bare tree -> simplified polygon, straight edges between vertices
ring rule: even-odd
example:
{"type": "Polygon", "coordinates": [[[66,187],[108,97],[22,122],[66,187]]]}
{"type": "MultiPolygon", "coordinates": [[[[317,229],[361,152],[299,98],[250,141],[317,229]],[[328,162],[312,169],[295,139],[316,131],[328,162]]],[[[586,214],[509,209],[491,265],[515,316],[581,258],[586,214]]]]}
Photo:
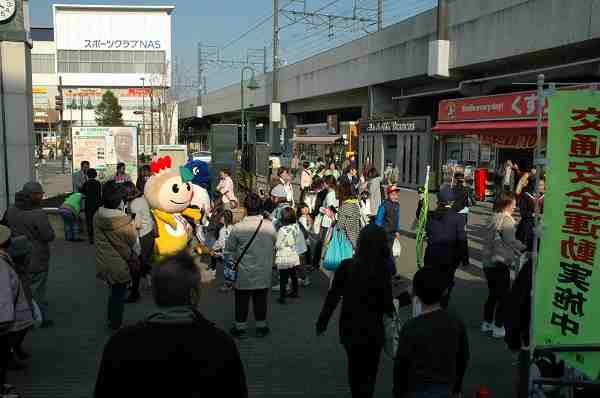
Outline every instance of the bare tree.
{"type": "Polygon", "coordinates": [[[177,110],[179,102],[196,95],[198,86],[195,75],[192,68],[178,62],[177,57],[173,63],[164,65],[162,72],[154,74],[150,77],[150,82],[153,88],[155,108],[153,108],[158,110],[158,121],[153,114],[160,128],[160,135],[159,144],[169,144],[176,141],[178,130],[177,110]]]}

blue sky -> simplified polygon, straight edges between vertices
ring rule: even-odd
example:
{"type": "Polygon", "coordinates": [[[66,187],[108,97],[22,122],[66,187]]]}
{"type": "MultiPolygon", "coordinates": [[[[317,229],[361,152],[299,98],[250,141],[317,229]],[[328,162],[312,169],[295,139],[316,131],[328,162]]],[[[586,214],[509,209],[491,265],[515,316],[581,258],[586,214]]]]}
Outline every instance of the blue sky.
{"type": "MultiPolygon", "coordinates": [[[[272,0],[101,0],[66,0],[60,1],[34,0],[30,2],[32,27],[52,27],[52,3],[91,4],[176,5],[172,23],[173,29],[173,53],[189,75],[196,76],[197,42],[222,47],[238,37],[262,20],[272,15],[272,0]]],[[[330,36],[327,27],[320,26],[312,27],[298,23],[283,30],[281,37],[281,52],[284,62],[291,63],[321,51],[341,44],[374,30],[373,24],[354,25],[339,25],[334,31],[334,35],[330,36]]],[[[245,59],[247,48],[261,49],[267,47],[269,52],[268,59],[271,64],[272,20],[268,20],[242,39],[224,49],[220,54],[223,59],[245,59]]],[[[384,0],[385,18],[385,26],[430,8],[435,4],[437,0],[384,0]]],[[[306,0],[307,8],[312,11],[324,7],[321,13],[326,13],[348,16],[352,15],[354,0],[306,0]]],[[[210,67],[207,73],[209,91],[239,80],[239,69],[210,67]]],[[[376,0],[358,0],[360,16],[370,19],[374,18],[376,0]]],[[[289,22],[284,16],[280,17],[282,27],[289,22]]],[[[291,0],[279,0],[283,6],[291,0]]]]}

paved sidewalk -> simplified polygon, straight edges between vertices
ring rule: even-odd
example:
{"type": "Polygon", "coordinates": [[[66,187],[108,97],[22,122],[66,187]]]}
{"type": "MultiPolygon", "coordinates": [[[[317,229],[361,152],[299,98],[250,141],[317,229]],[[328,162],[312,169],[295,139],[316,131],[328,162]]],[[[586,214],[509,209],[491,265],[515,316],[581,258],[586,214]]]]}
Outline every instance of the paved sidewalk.
{"type": "MultiPolygon", "coordinates": [[[[33,331],[26,339],[25,346],[33,354],[28,371],[9,374],[9,381],[15,383],[25,398],[80,398],[92,396],[98,365],[103,347],[109,336],[105,329],[107,288],[95,278],[94,251],[88,243],[69,243],[59,240],[51,246],[53,253],[48,291],[52,316],[56,323],[54,328],[33,331]]],[[[302,289],[300,299],[284,306],[277,304],[275,292],[270,300],[269,317],[273,334],[266,339],[248,338],[240,342],[239,347],[245,367],[251,397],[279,398],[284,397],[349,397],[345,354],[338,342],[337,316],[332,320],[325,336],[315,337],[314,325],[327,290],[327,281],[316,272],[313,285],[302,289]]],[[[475,266],[473,270],[459,271],[457,287],[451,305],[464,319],[468,327],[472,356],[465,383],[465,398],[471,397],[479,384],[485,384],[492,390],[494,397],[510,397],[514,369],[511,358],[504,343],[479,334],[482,307],[487,290],[479,269],[475,266]]],[[[206,317],[225,329],[229,329],[233,318],[233,294],[219,292],[217,283],[203,291],[202,310],[206,317]]],[[[382,356],[375,397],[391,397],[393,361],[382,356]]],[[[143,319],[153,308],[150,295],[146,291],[140,303],[126,305],[125,321],[130,323],[143,319]]],[[[409,278],[415,271],[414,239],[405,237],[401,272],[409,278]]],[[[414,194],[405,191],[402,195],[403,225],[409,230],[414,214],[414,194]]],[[[485,215],[472,214],[472,231],[478,231],[485,215]]],[[[478,256],[478,242],[474,242],[473,253],[478,256]]]]}

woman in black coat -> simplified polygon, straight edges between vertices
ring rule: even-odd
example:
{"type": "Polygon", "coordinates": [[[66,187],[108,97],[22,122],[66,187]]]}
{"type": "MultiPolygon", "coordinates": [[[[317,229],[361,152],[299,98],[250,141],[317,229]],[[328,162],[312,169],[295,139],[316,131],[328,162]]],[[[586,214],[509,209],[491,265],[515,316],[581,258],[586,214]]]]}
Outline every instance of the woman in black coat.
{"type": "Polygon", "coordinates": [[[316,325],[317,334],[321,336],[325,331],[329,320],[341,299],[342,305],[339,327],[340,340],[348,355],[348,376],[353,397],[369,398],[373,396],[381,352],[384,342],[383,313],[392,316],[394,311],[390,272],[385,265],[391,256],[390,250],[387,244],[385,230],[371,223],[360,232],[357,251],[354,258],[343,261],[335,274],[332,286],[329,291],[316,325]]]}

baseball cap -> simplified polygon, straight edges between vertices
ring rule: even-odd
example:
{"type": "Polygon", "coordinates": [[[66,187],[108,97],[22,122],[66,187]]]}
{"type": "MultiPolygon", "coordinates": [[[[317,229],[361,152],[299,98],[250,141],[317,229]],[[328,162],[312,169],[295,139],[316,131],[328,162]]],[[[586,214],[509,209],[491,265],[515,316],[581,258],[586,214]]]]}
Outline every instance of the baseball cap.
{"type": "Polygon", "coordinates": [[[11,230],[7,227],[3,225],[0,225],[0,244],[3,244],[10,239],[11,235],[11,230]]]}
{"type": "Polygon", "coordinates": [[[31,181],[23,185],[22,192],[28,194],[45,193],[41,184],[37,182],[31,181]]]}
{"type": "Polygon", "coordinates": [[[400,191],[400,188],[395,185],[390,185],[389,187],[388,185],[387,192],[388,194],[394,192],[400,191]]]}
{"type": "Polygon", "coordinates": [[[279,184],[273,188],[271,192],[271,196],[279,198],[287,198],[287,193],[283,185],[279,184]]]}

